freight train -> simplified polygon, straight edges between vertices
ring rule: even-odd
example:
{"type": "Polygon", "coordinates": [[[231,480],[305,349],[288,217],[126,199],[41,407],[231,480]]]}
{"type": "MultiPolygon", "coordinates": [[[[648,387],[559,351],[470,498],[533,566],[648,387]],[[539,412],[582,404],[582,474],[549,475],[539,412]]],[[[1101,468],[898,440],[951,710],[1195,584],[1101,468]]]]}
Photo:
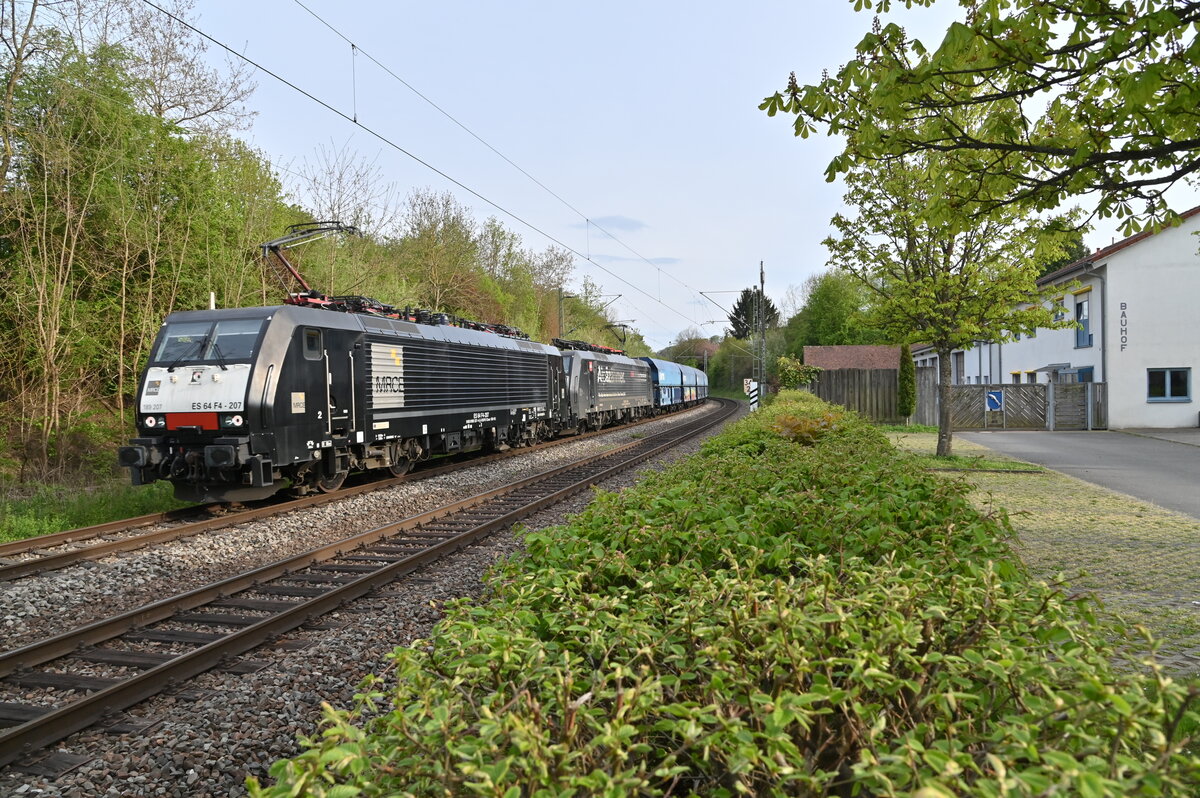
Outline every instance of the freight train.
{"type": "Polygon", "coordinates": [[[510,328],[464,322],[442,314],[396,309],[362,297],[326,297],[312,290],[289,296],[289,305],[170,313],[157,336],[139,386],[136,420],[139,435],[118,451],[119,464],[130,469],[134,485],[169,479],[178,498],[190,501],[244,501],[264,498],[285,487],[295,494],[336,491],[352,471],[379,469],[402,475],[417,462],[438,455],[479,450],[498,451],[555,437],[614,425],[700,403],[707,397],[707,375],[695,368],[658,359],[629,357],[616,350],[556,339],[553,346],[531,341],[510,328]]]}

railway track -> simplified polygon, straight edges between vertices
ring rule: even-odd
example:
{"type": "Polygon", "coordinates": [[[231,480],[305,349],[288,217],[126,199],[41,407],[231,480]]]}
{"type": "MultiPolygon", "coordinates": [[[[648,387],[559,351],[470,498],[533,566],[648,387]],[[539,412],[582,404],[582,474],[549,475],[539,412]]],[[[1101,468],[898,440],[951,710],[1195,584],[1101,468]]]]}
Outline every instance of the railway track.
{"type": "Polygon", "coordinates": [[[374,480],[327,494],[318,494],[285,501],[273,501],[241,510],[227,511],[220,505],[207,505],[170,511],[71,530],[19,541],[0,544],[0,583],[59,569],[82,562],[204,533],[301,509],[339,501],[364,493],[389,488],[402,483],[429,479],[459,470],[636,427],[662,418],[656,417],[613,428],[607,428],[495,454],[457,459],[440,465],[431,463],[405,476],[374,480]],[[137,533],[147,527],[157,527],[149,531],[137,533]],[[221,515],[204,515],[216,512],[221,515]]]}
{"type": "Polygon", "coordinates": [[[7,688],[84,695],[62,705],[0,703],[0,739],[0,765],[9,764],[162,691],[216,667],[252,669],[255,665],[235,658],[491,533],[653,456],[725,420],[736,411],[736,403],[721,400],[723,408],[646,438],[395,523],[384,525],[298,555],[14,650],[0,654],[0,675],[7,688]],[[183,651],[151,653],[138,648],[148,642],[168,644],[183,651]],[[94,675],[97,669],[114,668],[112,676],[94,675]]]}

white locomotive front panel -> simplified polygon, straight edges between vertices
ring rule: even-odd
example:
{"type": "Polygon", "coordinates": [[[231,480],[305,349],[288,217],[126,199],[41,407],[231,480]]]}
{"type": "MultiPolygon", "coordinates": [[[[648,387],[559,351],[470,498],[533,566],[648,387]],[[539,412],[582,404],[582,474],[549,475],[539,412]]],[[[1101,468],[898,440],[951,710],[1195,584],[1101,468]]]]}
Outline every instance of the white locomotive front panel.
{"type": "Polygon", "coordinates": [[[146,414],[163,414],[209,412],[243,412],[251,370],[249,363],[232,363],[224,367],[213,365],[192,365],[171,369],[164,367],[150,367],[147,372],[145,384],[139,403],[139,412],[146,414]]]}

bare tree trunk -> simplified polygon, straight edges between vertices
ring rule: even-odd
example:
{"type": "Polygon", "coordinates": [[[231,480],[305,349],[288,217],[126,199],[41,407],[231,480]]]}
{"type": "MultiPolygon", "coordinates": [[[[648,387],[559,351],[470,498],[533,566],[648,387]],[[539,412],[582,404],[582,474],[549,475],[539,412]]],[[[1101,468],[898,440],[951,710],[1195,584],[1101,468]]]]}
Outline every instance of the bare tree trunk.
{"type": "Polygon", "coordinates": [[[33,51],[34,26],[39,4],[38,0],[29,3],[26,14],[22,20],[17,12],[22,3],[17,0],[7,0],[0,8],[0,39],[8,56],[8,77],[3,90],[2,122],[0,126],[0,180],[7,177],[15,151],[13,128],[14,95],[23,75],[25,63],[33,51]]]}
{"type": "Polygon", "coordinates": [[[938,388],[938,425],[937,456],[950,456],[952,448],[951,409],[951,390],[952,386],[951,349],[937,349],[938,357],[939,383],[938,388]]]}

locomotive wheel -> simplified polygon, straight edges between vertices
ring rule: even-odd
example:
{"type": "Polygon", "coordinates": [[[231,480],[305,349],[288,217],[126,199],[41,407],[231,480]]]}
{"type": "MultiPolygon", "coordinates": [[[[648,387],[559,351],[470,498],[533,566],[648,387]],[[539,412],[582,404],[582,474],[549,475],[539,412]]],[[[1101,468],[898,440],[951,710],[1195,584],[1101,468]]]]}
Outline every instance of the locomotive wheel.
{"type": "Polygon", "coordinates": [[[411,459],[403,458],[388,467],[389,472],[394,476],[398,477],[403,476],[412,470],[414,463],[411,459]]]}
{"type": "Polygon", "coordinates": [[[347,471],[340,471],[330,477],[321,477],[316,480],[315,484],[318,490],[323,493],[331,493],[339,490],[342,486],[348,473],[347,471]]]}

